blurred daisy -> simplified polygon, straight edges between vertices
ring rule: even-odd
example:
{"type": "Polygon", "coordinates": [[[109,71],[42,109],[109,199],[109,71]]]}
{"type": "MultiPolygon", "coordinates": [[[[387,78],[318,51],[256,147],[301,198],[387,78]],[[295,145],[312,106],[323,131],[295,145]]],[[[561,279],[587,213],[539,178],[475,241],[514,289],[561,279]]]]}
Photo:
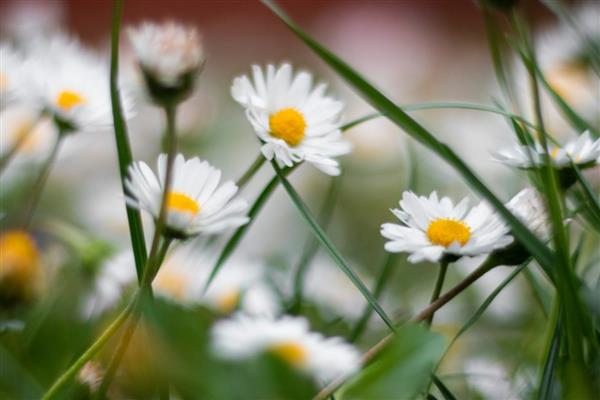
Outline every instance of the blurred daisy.
{"type": "Polygon", "coordinates": [[[96,317],[118,304],[121,300],[125,291],[136,281],[136,271],[132,251],[128,249],[114,255],[105,262],[101,266],[92,289],[83,301],[80,312],[82,317],[86,319],[96,317]]]}
{"type": "Polygon", "coordinates": [[[17,230],[2,232],[0,235],[0,302],[5,303],[12,304],[16,302],[31,300],[41,282],[41,256],[37,245],[33,237],[28,232],[17,230]]]}
{"type": "Polygon", "coordinates": [[[390,223],[383,224],[381,228],[381,234],[390,241],[385,244],[385,249],[389,252],[407,252],[412,254],[408,257],[409,262],[416,263],[425,260],[433,262],[439,261],[446,255],[453,257],[460,257],[465,256],[472,257],[489,253],[496,249],[504,247],[511,243],[513,239],[508,235],[509,229],[487,204],[483,202],[469,210],[467,197],[455,206],[450,198],[443,197],[439,200],[435,190],[429,197],[417,196],[413,192],[406,191],[400,203],[401,209],[392,209],[393,214],[401,221],[402,225],[390,223]]]}
{"type": "MultiPolygon", "coordinates": [[[[218,233],[226,229],[240,226],[248,222],[248,218],[244,215],[247,205],[245,200],[234,197],[238,189],[233,181],[228,181],[218,187],[221,177],[221,171],[213,167],[207,162],[196,157],[186,161],[180,153],[175,157],[172,184],[167,197],[167,210],[166,227],[176,236],[186,237],[202,233],[211,234],[218,233]]],[[[167,159],[166,154],[161,154],[158,159],[157,166],[159,179],[153,172],[148,165],[143,162],[134,162],[129,168],[129,175],[125,183],[129,192],[128,203],[151,214],[155,219],[159,217],[167,159]]]]}
{"type": "MultiPolygon", "coordinates": [[[[41,39],[32,45],[31,54],[28,60],[27,71],[29,75],[29,83],[22,89],[21,98],[30,104],[35,104],[41,109],[52,113],[59,127],[66,131],[85,131],[109,129],[112,125],[112,117],[107,64],[100,59],[94,54],[87,51],[76,41],[62,36],[58,36],[50,39],[41,39]]],[[[129,117],[132,113],[132,106],[126,91],[121,91],[125,116],[129,117]]]]}
{"type": "MultiPolygon", "coordinates": [[[[600,162],[600,139],[593,140],[589,132],[587,131],[577,137],[577,139],[569,141],[566,145],[562,147],[549,145],[548,151],[551,161],[556,168],[569,168],[571,161],[582,168],[592,166],[600,162]]],[[[528,146],[516,145],[512,147],[499,150],[494,156],[496,160],[508,165],[520,168],[531,168],[535,166],[543,165],[544,159],[544,150],[541,144],[536,142],[534,146],[528,146]]]]}
{"type": "Polygon", "coordinates": [[[530,229],[537,236],[543,240],[548,240],[550,232],[550,228],[549,219],[545,204],[540,194],[536,189],[530,188],[526,188],[521,191],[510,200],[505,206],[530,229]]]}
{"type": "Polygon", "coordinates": [[[49,117],[45,116],[40,117],[39,113],[27,107],[19,105],[15,105],[0,111],[0,128],[2,132],[0,136],[0,146],[3,156],[14,149],[16,155],[25,160],[38,161],[44,160],[50,152],[57,138],[57,130],[49,117]]]}
{"type": "Polygon", "coordinates": [[[178,95],[187,95],[192,88],[194,79],[200,70],[204,61],[204,54],[199,34],[194,28],[187,27],[171,22],[161,24],[145,23],[136,28],[128,29],[129,38],[147,82],[152,95],[160,97],[168,94],[160,92],[171,89],[176,91],[178,95]]]}
{"type": "Polygon", "coordinates": [[[24,60],[23,58],[13,47],[6,43],[0,43],[0,107],[4,107],[16,99],[16,93],[19,87],[21,86],[23,77],[22,69],[24,60]]]}
{"type": "Polygon", "coordinates": [[[230,319],[217,322],[213,327],[212,334],[214,351],[220,358],[235,360],[247,359],[262,353],[270,353],[280,358],[291,366],[311,375],[320,383],[324,384],[340,377],[351,375],[360,369],[360,354],[356,348],[345,342],[339,337],[325,338],[320,333],[310,332],[308,322],[305,318],[285,316],[279,319],[274,319],[262,317],[252,317],[241,314],[237,314],[230,319]]]}
{"type": "Polygon", "coordinates": [[[268,160],[276,159],[280,165],[291,166],[302,161],[307,161],[325,173],[331,175],[340,175],[339,163],[333,158],[349,153],[351,149],[350,143],[341,138],[340,123],[343,103],[325,95],[326,85],[320,84],[313,88],[313,76],[307,72],[302,71],[293,76],[291,64],[283,64],[278,70],[272,65],[268,65],[265,72],[258,66],[253,66],[253,83],[247,76],[235,77],[231,90],[233,98],[245,107],[247,116],[263,145],[261,151],[268,160]]]}
{"type": "Polygon", "coordinates": [[[240,259],[226,264],[219,273],[206,294],[203,294],[203,288],[211,268],[214,264],[214,258],[212,252],[204,246],[191,243],[175,249],[166,259],[153,283],[153,288],[157,294],[170,299],[183,305],[202,304],[222,314],[228,314],[236,310],[242,310],[245,314],[275,316],[280,308],[276,297],[273,291],[264,280],[264,271],[261,265],[255,262],[240,259]]]}

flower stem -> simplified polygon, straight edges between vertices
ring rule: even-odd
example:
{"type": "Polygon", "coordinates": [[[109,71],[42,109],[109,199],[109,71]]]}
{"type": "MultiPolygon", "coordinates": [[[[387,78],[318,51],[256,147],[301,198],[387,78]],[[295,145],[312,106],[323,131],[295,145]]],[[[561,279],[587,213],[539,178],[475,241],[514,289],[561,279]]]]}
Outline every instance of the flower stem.
{"type": "Polygon", "coordinates": [[[0,159],[0,176],[19,149],[27,139],[32,133],[37,125],[37,120],[26,132],[22,133],[11,147],[0,159]]]}
{"type": "Polygon", "coordinates": [[[32,193],[26,206],[21,225],[22,229],[27,229],[31,222],[33,215],[41,197],[45,185],[49,176],[51,168],[55,161],[59,151],[60,147],[65,136],[63,132],[59,132],[59,135],[52,149],[50,154],[43,165],[39,175],[34,184],[32,189],[32,193]]]}
{"type": "MultiPolygon", "coordinates": [[[[381,268],[380,274],[377,280],[373,295],[375,299],[379,300],[387,282],[389,281],[395,262],[395,255],[388,253],[381,268]]],[[[349,337],[350,342],[356,342],[363,333],[372,314],[372,307],[366,306],[360,318],[349,337]]]]}
{"type": "MultiPolygon", "coordinates": [[[[430,302],[430,304],[434,303],[439,298],[443,285],[447,271],[448,266],[449,262],[444,260],[440,262],[440,266],[437,278],[430,302]]],[[[431,326],[435,314],[435,310],[425,319],[426,325],[431,326]]]]}
{"type": "Polygon", "coordinates": [[[56,397],[61,389],[68,383],[87,362],[93,358],[96,354],[129,317],[135,306],[136,300],[134,299],[121,313],[91,346],[61,375],[44,395],[41,400],[49,400],[56,397]]]}
{"type": "Polygon", "coordinates": [[[266,160],[262,153],[259,153],[256,159],[241,177],[237,180],[236,185],[240,191],[251,179],[262,166],[266,160]]]}

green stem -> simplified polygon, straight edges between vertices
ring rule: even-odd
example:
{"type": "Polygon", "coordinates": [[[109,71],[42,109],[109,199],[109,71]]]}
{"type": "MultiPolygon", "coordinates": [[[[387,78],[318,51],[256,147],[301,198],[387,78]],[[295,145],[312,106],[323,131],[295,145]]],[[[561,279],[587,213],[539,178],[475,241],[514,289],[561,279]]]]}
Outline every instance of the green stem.
{"type": "Polygon", "coordinates": [[[561,324],[562,314],[558,300],[555,298],[554,300],[546,334],[545,345],[544,367],[542,369],[539,381],[537,398],[541,400],[550,399],[552,398],[552,389],[556,364],[560,348],[561,336],[561,324]]]}
{"type": "Polygon", "coordinates": [[[34,130],[37,124],[37,120],[26,132],[22,133],[11,147],[0,159],[0,175],[1,175],[21,146],[26,140],[29,136],[34,130]]]}
{"type": "MultiPolygon", "coordinates": [[[[395,263],[395,258],[393,254],[387,253],[383,265],[380,270],[380,274],[377,280],[373,295],[376,300],[379,300],[382,294],[386,284],[390,281],[391,274],[395,263]]],[[[372,314],[373,308],[366,306],[361,316],[349,337],[350,342],[356,342],[363,333],[372,314]]]]}
{"type": "Polygon", "coordinates": [[[238,186],[238,190],[241,190],[251,179],[255,175],[265,162],[266,160],[262,153],[259,153],[256,159],[240,178],[237,180],[236,185],[238,186]]]}
{"type": "MultiPolygon", "coordinates": [[[[449,263],[448,261],[442,260],[440,263],[440,267],[438,273],[437,279],[435,285],[434,290],[431,297],[430,304],[433,304],[439,297],[443,286],[449,263]]],[[[426,319],[425,323],[429,326],[432,324],[435,312],[435,309],[426,319]]]]}
{"type": "Polygon", "coordinates": [[[78,372],[87,362],[93,358],[96,354],[106,343],[128,318],[134,308],[136,302],[134,299],[121,313],[101,335],[65,372],[61,375],[42,397],[42,400],[49,400],[57,397],[60,391],[78,372]]]}
{"type": "Polygon", "coordinates": [[[52,166],[54,163],[58,154],[60,147],[64,139],[65,135],[63,132],[59,132],[59,135],[52,149],[50,154],[44,163],[40,172],[40,173],[33,186],[33,190],[25,210],[21,224],[22,229],[27,229],[31,223],[36,208],[40,200],[44,188],[50,173],[52,166]]]}
{"type": "MultiPolygon", "coordinates": [[[[318,248],[319,243],[312,233],[306,240],[301,257],[295,269],[296,273],[294,279],[294,291],[292,305],[290,309],[291,314],[300,310],[303,296],[303,289],[305,277],[318,248]]],[[[325,231],[329,225],[341,184],[342,177],[331,178],[331,183],[327,192],[318,219],[325,231]]]]}
{"type": "MultiPolygon", "coordinates": [[[[123,0],[115,0],[113,9],[112,22],[111,49],[110,78],[110,88],[112,111],[119,170],[123,194],[127,196],[127,190],[125,186],[125,180],[127,176],[129,167],[132,162],[132,153],[127,132],[127,127],[123,117],[118,82],[119,42],[122,9],[123,5],[123,0]]],[[[147,260],[147,251],[140,211],[125,203],[130,237],[134,256],[138,283],[141,282],[144,267],[147,260]]]]}

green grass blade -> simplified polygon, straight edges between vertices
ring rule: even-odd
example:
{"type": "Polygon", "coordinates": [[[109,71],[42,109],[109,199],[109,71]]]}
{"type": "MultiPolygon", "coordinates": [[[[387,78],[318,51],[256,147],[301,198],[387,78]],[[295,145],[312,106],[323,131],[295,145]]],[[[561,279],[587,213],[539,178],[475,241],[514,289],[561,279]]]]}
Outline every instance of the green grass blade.
{"type": "Polygon", "coordinates": [[[441,380],[441,379],[434,374],[432,374],[432,381],[437,388],[440,392],[445,400],[456,400],[456,398],[448,388],[441,380]]]}
{"type": "Polygon", "coordinates": [[[272,11],[303,41],[342,77],[368,102],[376,109],[418,141],[440,156],[465,178],[469,185],[493,206],[512,229],[514,235],[531,253],[538,261],[550,278],[553,279],[554,254],[506,208],[502,202],[490,191],[467,165],[447,146],[439,141],[428,131],[361,76],[348,65],[305,33],[298,27],[271,1],[263,0],[264,4],[272,11]]]}
{"type": "Polygon", "coordinates": [[[585,178],[581,173],[580,169],[571,161],[571,167],[575,173],[576,178],[580,185],[586,201],[588,205],[588,210],[593,214],[595,218],[600,218],[600,202],[598,196],[594,191],[585,178]]]}
{"type": "Polygon", "coordinates": [[[387,315],[383,309],[361,280],[359,279],[349,267],[337,249],[329,239],[317,222],[315,218],[304,203],[298,194],[286,178],[284,173],[277,165],[274,159],[271,163],[280,181],[299,212],[320,242],[329,253],[339,267],[353,283],[371,306],[388,326],[393,332],[395,329],[392,321],[387,315]]]}
{"type": "MultiPolygon", "coordinates": [[[[227,242],[213,267],[209,276],[204,286],[203,292],[206,293],[218,273],[224,264],[229,258],[241,240],[264,205],[279,184],[279,179],[274,176],[268,183],[261,192],[251,207],[248,213],[249,222],[246,224],[238,228],[227,242]]],[[[294,168],[286,170],[285,174],[289,174],[294,168]]]]}
{"type": "Polygon", "coordinates": [[[556,321],[551,342],[546,355],[541,380],[538,391],[537,398],[539,400],[549,400],[555,398],[554,394],[555,372],[558,362],[561,338],[562,322],[561,312],[560,311],[556,321]]]}
{"type": "MultiPolygon", "coordinates": [[[[127,132],[126,124],[123,117],[118,84],[118,57],[120,28],[122,7],[122,0],[115,0],[114,4],[111,46],[110,81],[110,88],[112,109],[114,128],[117,148],[119,167],[123,191],[125,194],[126,190],[124,184],[127,174],[127,170],[132,161],[132,154],[127,132]]],[[[126,204],[126,209],[131,241],[133,250],[138,281],[141,282],[144,266],[146,262],[147,254],[142,222],[139,211],[126,204]]]]}

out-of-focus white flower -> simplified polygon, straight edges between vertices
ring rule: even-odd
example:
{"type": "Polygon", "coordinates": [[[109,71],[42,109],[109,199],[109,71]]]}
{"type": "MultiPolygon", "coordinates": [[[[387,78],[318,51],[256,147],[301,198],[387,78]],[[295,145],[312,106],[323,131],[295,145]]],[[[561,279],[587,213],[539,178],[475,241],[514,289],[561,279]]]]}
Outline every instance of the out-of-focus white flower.
{"type": "Polygon", "coordinates": [[[93,318],[101,314],[116,305],[121,299],[125,290],[135,282],[136,278],[136,273],[132,250],[128,249],[118,253],[104,262],[100,268],[93,287],[90,292],[84,300],[80,311],[83,318],[93,318]]]}
{"type": "Polygon", "coordinates": [[[464,370],[468,384],[486,399],[497,400],[520,399],[525,398],[522,393],[530,382],[522,375],[517,377],[517,379],[511,377],[505,367],[496,361],[480,358],[468,360],[465,364],[464,370]]]}
{"type": "Polygon", "coordinates": [[[24,61],[23,57],[13,47],[6,43],[0,43],[0,107],[2,108],[16,100],[18,90],[21,86],[24,78],[22,69],[24,61]]]}
{"type": "Polygon", "coordinates": [[[276,355],[293,367],[310,374],[321,384],[329,382],[337,378],[350,375],[360,369],[360,354],[356,348],[345,342],[339,337],[325,338],[319,333],[309,331],[309,323],[305,318],[285,316],[279,319],[260,317],[252,317],[241,314],[237,314],[230,319],[217,322],[213,327],[212,334],[214,351],[220,357],[225,359],[240,360],[247,359],[262,353],[270,353],[276,355]]]}
{"type": "MultiPolygon", "coordinates": [[[[549,146],[548,151],[552,164],[558,168],[566,168],[570,167],[571,161],[580,167],[587,167],[592,166],[600,162],[600,139],[593,140],[587,130],[575,139],[570,141],[564,147],[554,146],[549,146]]],[[[520,168],[530,168],[544,164],[544,150],[541,144],[536,142],[534,146],[526,146],[516,145],[512,147],[499,150],[494,156],[496,160],[508,165],[520,168]]]]}
{"type": "Polygon", "coordinates": [[[30,41],[38,37],[55,33],[59,31],[65,14],[65,1],[61,0],[14,0],[0,10],[0,23],[3,33],[15,40],[21,44],[25,45],[30,41]]]}
{"type": "Polygon", "coordinates": [[[550,227],[548,215],[544,202],[539,192],[532,188],[526,188],[521,191],[510,200],[505,206],[530,229],[537,236],[543,240],[548,240],[550,232],[550,227]]]}
{"type": "Polygon", "coordinates": [[[256,315],[275,316],[280,308],[275,294],[264,280],[264,269],[262,265],[256,262],[239,259],[226,263],[212,283],[205,295],[202,290],[214,263],[213,252],[204,246],[191,243],[175,249],[167,258],[163,264],[153,284],[154,291],[158,294],[171,299],[183,305],[203,304],[220,313],[228,314],[238,309],[249,315],[256,315]]]}
{"type": "Polygon", "coordinates": [[[19,105],[15,105],[0,111],[0,128],[2,132],[0,136],[0,146],[3,156],[14,149],[15,155],[24,160],[40,161],[46,158],[57,138],[57,132],[56,128],[49,117],[40,115],[39,113],[27,107],[19,105]]]}
{"type": "Polygon", "coordinates": [[[307,161],[325,173],[331,175],[340,175],[339,163],[333,158],[351,152],[351,144],[342,138],[340,128],[340,114],[343,107],[343,103],[325,95],[326,85],[320,84],[313,88],[313,78],[310,73],[302,71],[293,76],[292,65],[284,64],[278,69],[273,65],[268,65],[265,72],[258,66],[253,66],[253,83],[246,75],[235,78],[231,90],[232,97],[245,108],[247,116],[260,140],[264,143],[261,150],[265,157],[271,161],[274,157],[281,165],[290,166],[302,161],[307,161]]]}
{"type": "Polygon", "coordinates": [[[92,361],[88,361],[79,372],[77,376],[77,380],[82,384],[88,386],[91,391],[96,391],[99,387],[104,377],[104,371],[101,366],[97,363],[92,361]]]}
{"type": "Polygon", "coordinates": [[[186,27],[172,22],[168,22],[161,25],[150,23],[145,23],[136,28],[129,28],[128,34],[139,63],[145,75],[152,95],[157,97],[156,89],[172,89],[182,93],[177,94],[183,96],[187,95],[193,86],[193,81],[200,70],[204,61],[204,54],[199,34],[194,28],[186,27]]]}
{"type": "MultiPolygon", "coordinates": [[[[61,36],[41,38],[31,45],[26,67],[28,81],[19,92],[20,99],[30,105],[52,113],[62,129],[74,131],[90,131],[107,129],[112,126],[112,117],[107,64],[94,54],[83,48],[76,40],[61,36]]],[[[124,114],[127,118],[132,115],[132,104],[125,90],[122,94],[124,114]]]]}
{"type": "MultiPolygon", "coordinates": [[[[178,154],[175,158],[173,168],[173,177],[170,191],[167,195],[167,212],[166,225],[174,234],[186,237],[195,235],[200,233],[213,234],[245,224],[249,220],[244,214],[247,207],[246,201],[240,198],[234,198],[238,189],[234,182],[228,181],[218,187],[221,177],[221,171],[213,167],[207,162],[196,157],[186,161],[182,155],[178,154]]],[[[151,214],[155,219],[159,216],[167,164],[167,154],[161,154],[158,158],[157,167],[159,179],[145,162],[135,162],[129,168],[129,175],[125,183],[130,193],[127,200],[131,205],[151,214]]]]}
{"type": "Polygon", "coordinates": [[[467,197],[455,206],[450,198],[443,197],[439,200],[435,190],[429,197],[417,196],[413,192],[407,191],[400,202],[401,210],[395,209],[391,210],[403,225],[389,223],[383,224],[381,228],[381,234],[390,241],[385,244],[385,249],[390,252],[407,252],[412,254],[407,258],[411,262],[416,263],[425,260],[433,262],[441,260],[444,255],[472,257],[489,253],[496,249],[505,247],[512,242],[512,238],[509,234],[509,229],[487,204],[483,202],[469,210],[467,197]]]}

